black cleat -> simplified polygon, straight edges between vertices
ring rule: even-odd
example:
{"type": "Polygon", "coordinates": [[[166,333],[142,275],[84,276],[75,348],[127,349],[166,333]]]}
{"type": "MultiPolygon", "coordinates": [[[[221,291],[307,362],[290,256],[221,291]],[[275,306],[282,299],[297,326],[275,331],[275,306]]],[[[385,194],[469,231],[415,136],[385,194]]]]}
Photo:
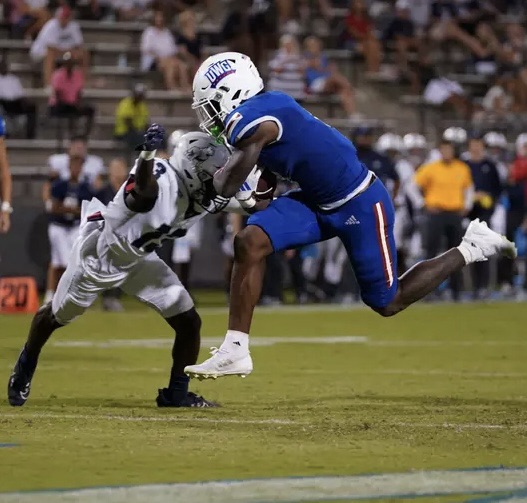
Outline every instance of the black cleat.
{"type": "Polygon", "coordinates": [[[161,408],[166,407],[194,407],[198,408],[219,407],[220,405],[214,402],[209,401],[202,397],[192,392],[188,392],[186,397],[184,400],[177,402],[172,399],[170,391],[168,388],[158,389],[158,395],[156,399],[157,406],[161,408]]]}
{"type": "Polygon", "coordinates": [[[23,406],[29,397],[30,392],[31,382],[35,369],[29,370],[24,368],[24,366],[21,362],[21,359],[24,349],[16,363],[8,382],[8,399],[11,406],[23,406]]]}

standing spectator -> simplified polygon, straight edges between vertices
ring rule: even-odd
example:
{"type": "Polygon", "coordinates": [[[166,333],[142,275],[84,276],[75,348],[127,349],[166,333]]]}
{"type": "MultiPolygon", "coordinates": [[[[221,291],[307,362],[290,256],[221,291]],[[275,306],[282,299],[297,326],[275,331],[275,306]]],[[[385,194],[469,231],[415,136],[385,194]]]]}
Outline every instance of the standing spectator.
{"type": "MultiPolygon", "coordinates": [[[[108,164],[108,182],[97,192],[96,196],[100,201],[106,205],[113,200],[119,189],[127,179],[128,175],[128,167],[125,159],[121,158],[115,158],[108,164]]],[[[120,301],[121,293],[120,289],[111,289],[103,292],[102,297],[102,304],[103,310],[113,312],[122,312],[124,309],[120,301]]]]}
{"type": "Polygon", "coordinates": [[[7,62],[4,58],[0,62],[0,105],[7,116],[25,116],[26,120],[26,138],[31,139],[35,139],[36,127],[36,105],[25,98],[25,93],[20,80],[17,76],[9,72],[7,62]]]}
{"type": "Polygon", "coordinates": [[[269,68],[270,72],[268,86],[269,91],[281,91],[286,93],[298,100],[302,100],[305,95],[305,63],[302,57],[297,39],[292,35],[281,35],[280,42],[280,47],[273,59],[269,63],[269,68]]]}
{"type": "Polygon", "coordinates": [[[369,127],[361,127],[356,129],[353,136],[353,140],[356,147],[359,160],[380,179],[387,188],[393,198],[397,197],[400,182],[399,177],[395,169],[394,162],[387,156],[374,149],[373,144],[374,144],[373,129],[369,127]]]}
{"type": "Polygon", "coordinates": [[[141,39],[141,70],[146,71],[155,69],[159,69],[163,75],[165,86],[167,90],[178,90],[187,92],[191,89],[189,77],[188,67],[182,60],[177,57],[178,49],[173,35],[165,23],[165,19],[162,11],[154,11],[152,25],[146,28],[143,33],[141,39]]]}
{"type": "MultiPolygon", "coordinates": [[[[484,141],[482,136],[478,134],[473,134],[469,140],[467,152],[460,157],[470,168],[474,186],[474,203],[471,211],[469,215],[470,220],[477,218],[489,224],[496,207],[496,204],[502,192],[500,176],[496,165],[492,159],[487,155],[484,141]]],[[[484,299],[488,297],[488,292],[490,277],[490,270],[488,261],[473,263],[471,268],[474,296],[477,299],[484,299]]]]}
{"type": "MultiPolygon", "coordinates": [[[[454,247],[461,241],[463,234],[462,221],[472,206],[474,191],[470,168],[455,156],[455,146],[449,141],[443,139],[439,147],[440,159],[434,162],[421,166],[415,174],[414,181],[421,190],[424,197],[424,203],[429,223],[426,227],[425,246],[427,258],[435,257],[439,252],[442,244],[442,239],[445,238],[447,248],[454,247]]],[[[454,300],[458,300],[461,289],[461,275],[457,273],[451,276],[450,286],[454,300]]]]}
{"type": "Polygon", "coordinates": [[[367,72],[379,72],[382,55],[381,46],[379,41],[376,36],[373,24],[369,16],[364,0],[351,0],[351,5],[349,13],[345,20],[345,32],[344,37],[346,46],[353,50],[357,50],[365,59],[367,72]]]}
{"type": "Polygon", "coordinates": [[[177,38],[178,54],[179,58],[186,64],[189,75],[189,82],[193,78],[202,60],[202,41],[200,36],[197,32],[195,13],[191,10],[187,10],[180,13],[178,17],[179,30],[179,34],[177,38]]]}
{"type": "Polygon", "coordinates": [[[149,112],[145,100],[145,86],[139,83],[134,86],[132,95],[120,101],[116,110],[114,135],[116,139],[122,140],[125,144],[128,150],[132,151],[135,147],[143,141],[143,135],[148,126],[149,112]]]}
{"type": "Polygon", "coordinates": [[[343,108],[346,114],[350,118],[355,118],[355,103],[353,91],[350,83],[339,71],[337,67],[334,63],[329,62],[328,58],[323,54],[321,40],[312,36],[305,39],[304,43],[306,62],[306,76],[308,89],[310,93],[317,95],[338,95],[343,108]]]}
{"type": "Polygon", "coordinates": [[[88,184],[80,180],[82,169],[82,159],[73,159],[69,166],[69,178],[65,180],[58,179],[51,185],[51,205],[49,213],[49,222],[48,232],[51,250],[51,267],[55,270],[54,278],[57,282],[47,286],[52,289],[51,298],[62,275],[67,266],[71,250],[79,230],[82,201],[91,199],[92,193],[88,184]]]}
{"type": "Polygon", "coordinates": [[[49,0],[11,0],[11,8],[9,18],[11,26],[12,34],[17,37],[22,37],[31,40],[38,34],[44,25],[51,17],[48,8],[49,0]]]}
{"type": "Polygon", "coordinates": [[[227,17],[222,27],[221,34],[222,41],[227,45],[229,51],[245,53],[255,62],[256,61],[253,40],[249,28],[249,18],[247,6],[247,0],[234,0],[231,5],[230,13],[227,17]]]}
{"type": "Polygon", "coordinates": [[[84,103],[82,99],[82,94],[84,87],[84,75],[82,70],[76,67],[76,63],[71,54],[67,52],[63,56],[60,67],[53,72],[51,80],[51,95],[49,99],[49,111],[51,116],[58,117],[66,117],[70,119],[70,130],[76,130],[76,120],[80,117],[85,117],[86,121],[84,135],[88,137],[92,128],[95,112],[93,107],[84,103]]]}
{"type": "Polygon", "coordinates": [[[78,23],[72,20],[72,13],[71,8],[64,6],[58,9],[55,17],[46,23],[33,43],[30,52],[31,58],[36,62],[43,62],[43,73],[44,83],[46,86],[50,84],[51,76],[57,58],[62,57],[64,53],[70,52],[73,58],[81,63],[85,75],[86,77],[89,65],[88,53],[83,46],[83,37],[78,23]]]}
{"type": "Polygon", "coordinates": [[[12,191],[12,182],[7,155],[7,152],[4,139],[6,132],[4,119],[0,115],[0,196],[1,200],[0,211],[0,233],[8,233],[10,226],[10,216],[13,210],[11,205],[12,191]]]}

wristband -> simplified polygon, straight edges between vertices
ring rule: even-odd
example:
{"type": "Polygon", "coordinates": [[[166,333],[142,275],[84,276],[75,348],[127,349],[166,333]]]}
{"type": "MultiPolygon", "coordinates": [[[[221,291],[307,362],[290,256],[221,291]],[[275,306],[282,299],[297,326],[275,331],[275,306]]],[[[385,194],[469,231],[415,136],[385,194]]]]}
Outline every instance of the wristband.
{"type": "Polygon", "coordinates": [[[8,201],[3,201],[5,202],[2,202],[0,207],[0,211],[3,212],[10,214],[13,212],[13,209],[11,205],[8,201]]]}
{"type": "Polygon", "coordinates": [[[152,151],[143,151],[139,154],[139,158],[146,160],[150,160],[154,159],[156,152],[156,150],[152,151]]]}

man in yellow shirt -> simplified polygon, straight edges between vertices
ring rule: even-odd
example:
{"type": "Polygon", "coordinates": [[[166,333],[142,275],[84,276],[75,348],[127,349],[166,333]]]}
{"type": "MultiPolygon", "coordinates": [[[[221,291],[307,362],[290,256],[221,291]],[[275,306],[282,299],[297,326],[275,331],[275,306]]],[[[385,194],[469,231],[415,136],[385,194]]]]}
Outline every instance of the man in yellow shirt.
{"type": "MultiPolygon", "coordinates": [[[[424,205],[427,216],[427,224],[424,233],[424,241],[427,258],[433,258],[438,254],[444,239],[447,249],[453,248],[462,240],[463,234],[462,221],[472,207],[474,191],[470,167],[455,156],[455,147],[451,142],[443,140],[439,148],[441,156],[439,160],[421,166],[417,171],[414,177],[415,184],[422,190],[424,198],[424,205]]],[[[450,277],[450,285],[454,300],[458,300],[461,287],[461,275],[459,270],[450,277]]]]}
{"type": "Polygon", "coordinates": [[[121,100],[118,105],[116,110],[114,136],[119,139],[124,141],[128,150],[133,151],[136,146],[143,142],[143,136],[149,124],[149,114],[145,99],[145,86],[142,84],[136,84],[133,89],[132,95],[121,100]]]}

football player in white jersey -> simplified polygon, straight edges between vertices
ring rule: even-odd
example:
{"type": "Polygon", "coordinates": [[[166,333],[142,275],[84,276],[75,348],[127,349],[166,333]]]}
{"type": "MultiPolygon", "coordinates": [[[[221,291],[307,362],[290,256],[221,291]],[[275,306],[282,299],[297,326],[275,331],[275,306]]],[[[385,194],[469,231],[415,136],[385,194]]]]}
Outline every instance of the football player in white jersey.
{"type": "Polygon", "coordinates": [[[244,208],[257,206],[254,194],[259,177],[257,167],[248,179],[244,190],[231,200],[216,196],[212,182],[213,174],[227,162],[230,153],[227,147],[218,144],[209,136],[202,132],[189,133],[181,138],[171,158],[167,160],[155,157],[156,150],[164,140],[163,128],[153,124],[147,131],[141,153],[127,180],[107,207],[96,199],[83,203],[80,232],[73,248],[70,260],[51,303],[45,304],[37,313],[32,322],[27,340],[8,383],[8,396],[11,406],[22,406],[28,398],[32,379],[42,348],[55,330],[71,322],[86,311],[102,291],[117,287],[155,308],[176,332],[172,353],[173,363],[168,388],[160,389],[157,400],[158,407],[207,407],[215,405],[188,390],[189,379],[183,372],[184,367],[196,363],[200,345],[200,319],[189,293],[184,289],[175,273],[153,252],[164,240],[183,236],[189,227],[208,214],[223,210],[240,211],[244,208]]]}

